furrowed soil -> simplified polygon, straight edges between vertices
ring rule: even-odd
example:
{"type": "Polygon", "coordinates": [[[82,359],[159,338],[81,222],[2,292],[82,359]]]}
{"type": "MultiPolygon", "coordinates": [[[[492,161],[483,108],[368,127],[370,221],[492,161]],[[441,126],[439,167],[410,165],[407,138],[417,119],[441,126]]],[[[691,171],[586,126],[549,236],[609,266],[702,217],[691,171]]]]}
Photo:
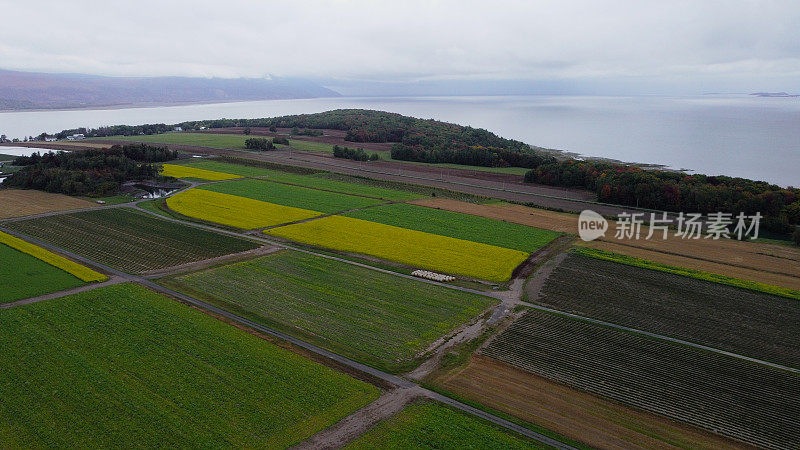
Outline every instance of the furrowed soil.
{"type": "Polygon", "coordinates": [[[800,376],[795,373],[716,353],[537,310],[529,310],[480,350],[482,355],[500,360],[549,379],[617,401],[629,406],[653,412],[762,447],[783,448],[793,447],[800,439],[800,405],[797,401],[797,394],[800,390],[800,376]]]}
{"type": "Polygon", "coordinates": [[[538,298],[530,300],[551,308],[705,345],[776,363],[800,368],[800,302],[796,300],[716,283],[612,262],[571,253],[548,277],[538,298]],[[598,293],[602,293],[602,301],[597,300],[598,293]]]}
{"type": "Polygon", "coordinates": [[[56,194],[33,190],[23,190],[7,189],[5,190],[0,190],[0,219],[4,219],[39,214],[56,211],[72,210],[92,207],[97,206],[97,204],[84,200],[59,194],[56,194]]]}
{"type": "MultiPolygon", "coordinates": [[[[765,243],[743,242],[725,239],[716,240],[704,239],[681,239],[673,236],[674,229],[666,241],[659,235],[649,240],[644,239],[648,232],[648,227],[642,227],[643,238],[636,240],[617,240],[610,231],[604,238],[585,244],[590,247],[654,261],[659,263],[705,271],[747,280],[776,285],[793,289],[800,289],[800,248],[765,243]]],[[[511,204],[474,204],[449,199],[438,198],[417,200],[414,204],[470,214],[556,231],[576,234],[578,229],[578,216],[571,214],[560,213],[511,204]]]]}
{"type": "Polygon", "coordinates": [[[682,448],[714,449],[721,448],[752,448],[745,444],[718,436],[700,429],[640,410],[626,407],[614,402],[551,381],[497,360],[474,354],[467,366],[435,378],[433,384],[466,399],[474,401],[550,430],[595,448],[614,449],[643,448],[653,449],[682,448]]]}

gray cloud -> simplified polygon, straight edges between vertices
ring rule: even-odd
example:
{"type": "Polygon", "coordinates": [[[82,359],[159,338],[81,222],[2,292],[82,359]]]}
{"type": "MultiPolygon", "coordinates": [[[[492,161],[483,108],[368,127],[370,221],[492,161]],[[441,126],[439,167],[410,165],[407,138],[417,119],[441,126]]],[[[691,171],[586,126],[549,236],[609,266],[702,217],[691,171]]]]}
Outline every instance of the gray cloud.
{"type": "Polygon", "coordinates": [[[1,1],[3,19],[0,28],[0,67],[9,69],[139,76],[171,75],[233,77],[260,77],[268,74],[323,78],[384,80],[477,79],[623,79],[628,77],[688,83],[694,78],[702,80],[743,81],[755,84],[775,79],[783,83],[800,81],[800,14],[795,1],[491,1],[309,1],[275,2],[230,0],[223,2],[185,1],[1,1]]]}

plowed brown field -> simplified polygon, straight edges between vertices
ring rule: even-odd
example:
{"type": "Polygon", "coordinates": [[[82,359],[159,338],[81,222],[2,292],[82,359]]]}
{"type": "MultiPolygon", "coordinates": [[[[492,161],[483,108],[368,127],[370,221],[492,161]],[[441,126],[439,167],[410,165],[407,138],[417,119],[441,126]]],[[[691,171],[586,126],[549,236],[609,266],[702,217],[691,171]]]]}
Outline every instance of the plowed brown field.
{"type": "Polygon", "coordinates": [[[688,425],[681,424],[660,416],[623,406],[551,381],[491,358],[475,355],[466,367],[435,379],[434,384],[467,399],[472,400],[551,430],[567,437],[596,448],[615,449],[641,448],[662,449],[681,447],[686,448],[749,448],[746,444],[720,437],[688,425]]]}
{"type": "Polygon", "coordinates": [[[9,189],[7,190],[0,190],[0,219],[19,217],[55,211],[71,210],[92,207],[97,205],[88,201],[63,195],[43,192],[34,190],[19,190],[9,189]]]}

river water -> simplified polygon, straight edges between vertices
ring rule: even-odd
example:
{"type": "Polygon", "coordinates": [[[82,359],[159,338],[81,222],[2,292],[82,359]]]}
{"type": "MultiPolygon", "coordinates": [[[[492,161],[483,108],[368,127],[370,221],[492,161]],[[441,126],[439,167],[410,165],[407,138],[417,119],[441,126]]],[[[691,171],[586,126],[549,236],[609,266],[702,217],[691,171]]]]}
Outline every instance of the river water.
{"type": "Polygon", "coordinates": [[[117,124],[174,123],[189,120],[224,118],[254,118],[290,114],[320,112],[340,108],[366,108],[395,112],[422,118],[431,118],[484,128],[508,138],[518,139],[530,144],[592,156],[635,162],[661,164],[671,168],[692,170],[699,173],[731,175],[763,180],[783,185],[800,186],[800,98],[764,98],[745,95],[706,95],[693,97],[516,96],[504,97],[355,97],[244,102],[234,103],[113,109],[17,112],[0,112],[0,133],[13,137],[57,132],[63,129],[117,124]]]}

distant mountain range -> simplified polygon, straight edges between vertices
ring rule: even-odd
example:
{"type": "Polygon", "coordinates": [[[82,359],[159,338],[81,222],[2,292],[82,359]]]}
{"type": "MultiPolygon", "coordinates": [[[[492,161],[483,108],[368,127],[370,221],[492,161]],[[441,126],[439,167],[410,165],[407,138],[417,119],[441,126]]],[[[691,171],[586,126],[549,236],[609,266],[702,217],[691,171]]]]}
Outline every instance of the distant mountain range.
{"type": "Polygon", "coordinates": [[[119,106],[132,106],[152,104],[175,104],[180,103],[245,101],[277,99],[334,97],[340,94],[310,81],[296,78],[240,78],[236,79],[173,77],[109,77],[79,74],[53,74],[0,70],[0,110],[49,109],[119,106]]]}

